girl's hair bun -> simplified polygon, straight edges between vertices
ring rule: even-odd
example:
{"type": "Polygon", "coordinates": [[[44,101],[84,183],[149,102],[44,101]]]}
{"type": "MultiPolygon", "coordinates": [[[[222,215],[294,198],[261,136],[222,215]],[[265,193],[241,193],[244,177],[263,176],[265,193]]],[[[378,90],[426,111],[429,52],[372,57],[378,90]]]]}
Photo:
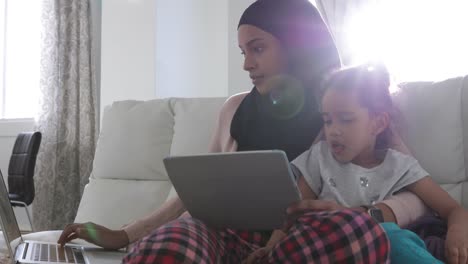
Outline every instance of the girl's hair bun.
{"type": "Polygon", "coordinates": [[[365,64],[361,66],[362,75],[365,80],[366,76],[368,80],[374,83],[378,86],[380,87],[384,87],[384,89],[388,89],[390,85],[390,75],[385,65],[381,64],[365,64]]]}
{"type": "Polygon", "coordinates": [[[336,89],[344,91],[356,91],[361,104],[372,112],[391,112],[390,110],[393,106],[389,90],[390,82],[390,76],[386,67],[382,64],[364,64],[356,66],[341,69],[334,72],[324,81],[322,88],[322,94],[328,89],[336,89]]]}

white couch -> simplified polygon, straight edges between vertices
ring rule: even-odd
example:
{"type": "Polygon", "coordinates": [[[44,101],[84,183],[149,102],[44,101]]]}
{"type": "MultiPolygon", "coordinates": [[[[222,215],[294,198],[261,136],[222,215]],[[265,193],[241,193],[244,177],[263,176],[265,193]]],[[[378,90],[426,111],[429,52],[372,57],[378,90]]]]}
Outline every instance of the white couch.
{"type": "MultiPolygon", "coordinates": [[[[217,118],[218,112],[226,98],[169,98],[146,101],[123,101],[114,103],[105,109],[92,172],[80,203],[75,222],[93,221],[111,228],[118,228],[144,215],[157,208],[173,193],[161,160],[166,156],[208,152],[209,143],[217,118]]],[[[468,108],[468,76],[432,83],[409,83],[402,85],[403,89],[394,98],[405,120],[401,134],[413,153],[427,171],[457,200],[468,209],[468,108]]],[[[58,230],[27,234],[27,239],[47,241],[56,241],[60,233],[58,230]]]]}
{"type": "MultiPolygon", "coordinates": [[[[156,209],[170,196],[171,184],[168,180],[162,161],[165,156],[207,152],[209,143],[217,118],[218,112],[226,98],[170,98],[145,101],[126,101],[116,102],[105,109],[92,172],[89,183],[84,191],[75,221],[80,222],[91,221],[113,228],[117,228],[156,209]]],[[[468,76],[434,83],[407,83],[394,98],[404,117],[406,128],[402,130],[402,136],[422,165],[454,198],[468,208],[468,172],[465,164],[468,164],[468,76]]]]}
{"type": "Polygon", "coordinates": [[[124,101],[116,102],[105,108],[93,166],[93,170],[82,197],[75,222],[92,221],[113,228],[117,228],[154,210],[166,200],[171,189],[171,185],[166,174],[162,160],[165,156],[208,152],[208,146],[218,117],[218,113],[226,98],[168,98],[145,101],[124,101]]]}

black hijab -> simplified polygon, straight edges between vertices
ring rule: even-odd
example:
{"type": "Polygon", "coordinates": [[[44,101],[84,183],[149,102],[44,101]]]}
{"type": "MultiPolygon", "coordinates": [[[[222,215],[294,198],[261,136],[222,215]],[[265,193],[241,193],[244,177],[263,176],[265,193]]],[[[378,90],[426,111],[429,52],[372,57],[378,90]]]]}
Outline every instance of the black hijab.
{"type": "Polygon", "coordinates": [[[246,24],[257,27],[275,36],[281,43],[283,48],[287,53],[289,64],[289,71],[285,77],[279,77],[274,81],[269,93],[262,95],[254,87],[241,103],[232,120],[230,132],[238,144],[238,151],[279,149],[285,151],[290,161],[310,147],[322,126],[322,121],[319,111],[317,97],[321,76],[329,70],[340,66],[340,59],[334,42],[326,26],[315,7],[307,0],[258,0],[245,10],[239,22],[239,26],[246,24]]]}

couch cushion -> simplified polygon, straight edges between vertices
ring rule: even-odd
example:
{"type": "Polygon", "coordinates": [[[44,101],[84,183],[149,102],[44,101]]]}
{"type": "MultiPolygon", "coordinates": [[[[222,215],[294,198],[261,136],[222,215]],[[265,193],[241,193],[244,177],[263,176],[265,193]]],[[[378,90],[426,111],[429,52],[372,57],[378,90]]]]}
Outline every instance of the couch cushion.
{"type": "Polygon", "coordinates": [[[209,151],[209,144],[212,137],[220,110],[226,98],[171,98],[170,103],[173,110],[175,120],[173,141],[170,152],[171,155],[184,155],[201,153],[205,153],[209,151]]]}
{"type": "Polygon", "coordinates": [[[169,155],[172,140],[174,121],[169,104],[169,99],[158,99],[147,101],[126,101],[116,102],[105,108],[103,118],[100,135],[98,141],[94,160],[92,177],[100,179],[121,179],[144,180],[167,180],[167,176],[162,161],[163,158],[169,155]]]}
{"type": "Polygon", "coordinates": [[[401,111],[403,117],[400,130],[404,140],[420,163],[430,174],[434,180],[441,184],[457,201],[463,201],[462,183],[467,181],[465,169],[465,157],[462,116],[462,104],[463,78],[459,77],[439,82],[420,82],[401,84],[401,90],[394,97],[396,104],[401,111]]]}
{"type": "Polygon", "coordinates": [[[128,180],[106,179],[90,179],[90,182],[86,185],[76,218],[74,222],[84,222],[91,221],[105,226],[109,228],[117,229],[137,219],[142,217],[155,210],[163,203],[168,195],[171,185],[169,181],[165,180],[160,181],[154,180],[128,180]]]}
{"type": "Polygon", "coordinates": [[[171,189],[171,184],[168,180],[162,161],[165,156],[190,154],[207,152],[209,143],[217,120],[219,111],[226,98],[171,98],[146,101],[122,101],[113,103],[105,109],[90,181],[85,188],[75,221],[80,222],[92,221],[113,228],[118,228],[149,213],[159,207],[166,199],[171,189]]]}
{"type": "MultiPolygon", "coordinates": [[[[173,141],[170,153],[172,155],[185,155],[201,153],[205,153],[209,151],[209,144],[215,129],[221,108],[227,98],[221,97],[223,98],[172,98],[170,103],[174,113],[174,117],[175,121],[173,141]]],[[[172,187],[166,200],[170,200],[177,195],[176,190],[172,187]]]]}

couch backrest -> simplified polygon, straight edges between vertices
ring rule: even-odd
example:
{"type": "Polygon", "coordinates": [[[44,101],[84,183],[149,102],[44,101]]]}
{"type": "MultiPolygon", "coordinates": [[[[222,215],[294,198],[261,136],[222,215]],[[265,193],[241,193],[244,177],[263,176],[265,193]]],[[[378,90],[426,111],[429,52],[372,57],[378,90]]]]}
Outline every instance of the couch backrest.
{"type": "Polygon", "coordinates": [[[144,101],[120,101],[106,107],[104,111],[100,134],[97,145],[90,181],[85,188],[75,220],[77,222],[92,221],[113,228],[118,228],[125,224],[141,217],[158,208],[167,198],[171,187],[162,160],[169,155],[177,155],[207,152],[209,143],[216,123],[219,111],[226,98],[169,98],[144,101]]]}
{"type": "Polygon", "coordinates": [[[208,152],[208,147],[220,108],[226,98],[169,98],[167,99],[158,99],[147,101],[124,101],[116,102],[105,108],[103,120],[94,160],[92,178],[109,179],[152,180],[168,180],[162,160],[169,155],[178,155],[208,152]]]}
{"type": "Polygon", "coordinates": [[[468,162],[468,76],[450,79],[440,82],[418,82],[402,84],[401,89],[394,97],[396,104],[401,111],[403,118],[400,128],[402,137],[420,163],[430,174],[433,178],[457,200],[468,208],[468,177],[466,169],[468,162]]]}
{"type": "Polygon", "coordinates": [[[101,128],[94,159],[93,166],[92,178],[101,179],[121,179],[144,180],[166,180],[167,176],[162,163],[162,159],[168,155],[171,147],[174,123],[174,120],[168,99],[157,99],[143,102],[141,101],[124,101],[116,102],[105,108],[101,128]]]}
{"type": "MultiPolygon", "coordinates": [[[[105,108],[90,181],[85,189],[75,221],[79,222],[92,221],[113,228],[117,228],[156,209],[167,199],[171,186],[161,160],[166,156],[207,152],[210,139],[221,107],[226,98],[169,98],[146,101],[126,101],[116,102],[105,108]]],[[[397,105],[401,111],[405,121],[401,132],[403,138],[423,167],[456,199],[468,208],[468,178],[465,164],[468,164],[468,77],[433,83],[410,83],[402,85],[401,92],[394,96],[397,105]]]]}

